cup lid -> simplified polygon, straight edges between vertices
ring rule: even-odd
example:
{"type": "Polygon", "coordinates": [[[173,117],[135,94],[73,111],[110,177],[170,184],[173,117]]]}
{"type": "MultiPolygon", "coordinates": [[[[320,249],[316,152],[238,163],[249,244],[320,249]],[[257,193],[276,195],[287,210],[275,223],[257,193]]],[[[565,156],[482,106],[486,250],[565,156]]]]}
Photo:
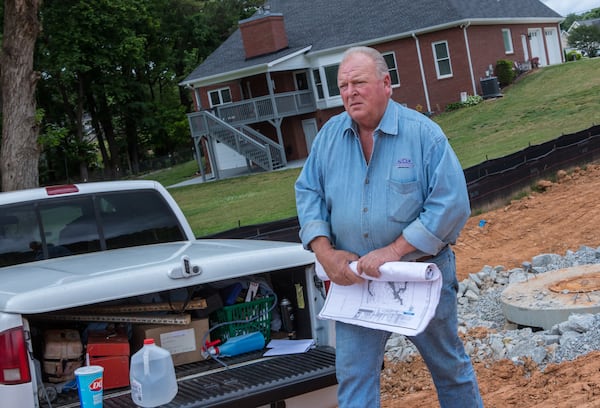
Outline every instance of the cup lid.
{"type": "Polygon", "coordinates": [[[84,366],[77,368],[74,372],[75,375],[85,375],[89,374],[100,373],[104,371],[104,367],[103,366],[95,365],[92,365],[88,366],[84,366]]]}

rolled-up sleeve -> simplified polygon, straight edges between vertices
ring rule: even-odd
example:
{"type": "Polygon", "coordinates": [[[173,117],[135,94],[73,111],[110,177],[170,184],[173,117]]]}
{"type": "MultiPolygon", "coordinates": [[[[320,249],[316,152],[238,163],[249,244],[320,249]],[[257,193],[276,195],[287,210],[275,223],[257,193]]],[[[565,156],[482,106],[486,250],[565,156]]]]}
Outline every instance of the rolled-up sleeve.
{"type": "Polygon", "coordinates": [[[313,150],[309,156],[295,184],[295,190],[296,204],[300,227],[300,238],[305,249],[310,249],[309,245],[312,240],[319,236],[325,236],[332,241],[329,219],[330,219],[325,199],[323,180],[321,172],[318,165],[320,158],[317,152],[318,137],[313,146],[313,150]]]}
{"type": "Polygon", "coordinates": [[[426,165],[428,169],[429,187],[420,215],[404,229],[403,235],[408,242],[425,253],[436,254],[446,245],[455,243],[458,236],[465,223],[470,215],[470,204],[463,171],[455,154],[443,133],[439,129],[439,135],[431,146],[426,165]]]}

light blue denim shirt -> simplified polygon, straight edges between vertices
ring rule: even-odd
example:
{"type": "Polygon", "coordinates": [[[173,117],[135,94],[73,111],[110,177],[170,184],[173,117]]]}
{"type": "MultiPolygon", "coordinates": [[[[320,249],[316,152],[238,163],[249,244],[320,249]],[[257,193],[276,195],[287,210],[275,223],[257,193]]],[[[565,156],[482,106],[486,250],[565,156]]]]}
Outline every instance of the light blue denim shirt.
{"type": "Polygon", "coordinates": [[[346,112],[333,117],[321,129],[314,141],[311,152],[295,184],[297,210],[301,227],[300,237],[305,248],[309,249],[309,243],[318,236],[327,236],[335,247],[355,253],[360,256],[389,244],[401,235],[418,250],[406,256],[403,260],[413,260],[423,256],[436,254],[447,245],[455,242],[471,211],[463,170],[445,135],[439,126],[421,113],[405,108],[391,99],[380,123],[374,134],[374,148],[369,165],[365,161],[355,125],[346,112]]]}

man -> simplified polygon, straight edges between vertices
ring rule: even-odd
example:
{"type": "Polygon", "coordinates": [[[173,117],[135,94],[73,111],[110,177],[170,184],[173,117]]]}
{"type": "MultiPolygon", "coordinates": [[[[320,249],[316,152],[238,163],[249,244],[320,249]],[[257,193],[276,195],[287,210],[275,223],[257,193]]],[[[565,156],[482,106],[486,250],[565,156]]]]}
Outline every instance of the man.
{"type": "MultiPolygon", "coordinates": [[[[357,261],[357,272],[378,277],[378,267],[388,261],[423,261],[436,263],[443,275],[443,287],[436,314],[423,333],[410,338],[423,357],[433,378],[441,407],[481,407],[482,403],[473,367],[457,334],[456,269],[454,254],[449,247],[456,239],[470,213],[470,208],[463,171],[443,132],[435,123],[416,111],[405,108],[390,99],[392,91],[387,65],[379,52],[369,47],[355,47],[346,51],[338,71],[338,84],[345,109],[344,113],[331,118],[320,131],[295,186],[297,207],[301,227],[300,236],[304,246],[313,251],[332,282],[341,285],[352,285],[363,280],[348,267],[349,262],[357,261]]],[[[380,407],[380,373],[388,332],[336,322],[336,369],[339,386],[338,399],[340,408],[380,407]]]]}

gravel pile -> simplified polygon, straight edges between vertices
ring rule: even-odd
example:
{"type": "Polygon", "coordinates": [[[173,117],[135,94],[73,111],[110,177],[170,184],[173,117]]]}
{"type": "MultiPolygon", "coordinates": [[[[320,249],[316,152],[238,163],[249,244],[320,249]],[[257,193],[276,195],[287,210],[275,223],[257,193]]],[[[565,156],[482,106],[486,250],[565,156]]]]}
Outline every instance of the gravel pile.
{"type": "MultiPolygon", "coordinates": [[[[541,273],[581,265],[600,263],[600,248],[581,247],[578,251],[569,251],[563,256],[555,254],[544,254],[536,256],[529,262],[524,262],[521,268],[507,270],[502,266],[485,266],[480,272],[473,274],[459,284],[458,302],[459,332],[465,335],[465,348],[473,362],[506,359],[510,359],[517,365],[527,360],[533,360],[543,370],[548,364],[571,360],[595,350],[600,350],[600,314],[572,314],[567,321],[557,324],[547,331],[538,328],[520,327],[507,321],[503,314],[500,299],[501,292],[511,283],[523,281],[541,273]]],[[[386,358],[391,361],[408,361],[418,354],[417,350],[404,336],[393,334],[387,343],[386,358]]]]}

